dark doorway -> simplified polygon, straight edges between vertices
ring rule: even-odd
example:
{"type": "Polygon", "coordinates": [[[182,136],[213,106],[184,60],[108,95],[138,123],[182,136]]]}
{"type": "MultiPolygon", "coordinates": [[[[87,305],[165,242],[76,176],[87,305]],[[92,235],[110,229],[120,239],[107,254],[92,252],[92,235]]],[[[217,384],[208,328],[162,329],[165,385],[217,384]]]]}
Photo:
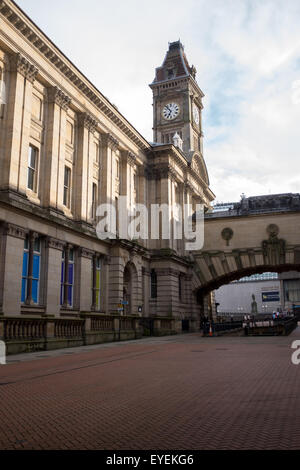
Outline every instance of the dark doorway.
{"type": "Polygon", "coordinates": [[[189,330],[189,320],[185,319],[183,320],[182,321],[182,332],[188,332],[189,330]]]}

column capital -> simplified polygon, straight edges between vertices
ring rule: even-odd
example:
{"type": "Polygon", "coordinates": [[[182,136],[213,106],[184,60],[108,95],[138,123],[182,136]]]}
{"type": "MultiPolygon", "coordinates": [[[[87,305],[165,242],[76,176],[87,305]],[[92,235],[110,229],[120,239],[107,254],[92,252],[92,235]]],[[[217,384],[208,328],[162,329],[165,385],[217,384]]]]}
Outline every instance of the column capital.
{"type": "Polygon", "coordinates": [[[71,98],[68,96],[61,90],[57,87],[55,86],[53,87],[49,87],[48,90],[48,95],[49,101],[50,103],[54,103],[56,104],[66,111],[68,110],[71,102],[71,98]]]}
{"type": "Polygon", "coordinates": [[[87,113],[83,112],[84,113],[79,113],[78,118],[78,123],[80,127],[85,127],[92,133],[94,133],[96,130],[98,125],[98,121],[91,115],[87,113]]]}
{"type": "Polygon", "coordinates": [[[11,70],[15,72],[19,72],[22,75],[32,83],[34,82],[38,73],[38,68],[36,67],[23,56],[19,53],[15,54],[13,54],[11,60],[11,70]]]}
{"type": "Polygon", "coordinates": [[[94,251],[88,249],[83,247],[81,247],[79,251],[79,253],[80,257],[90,259],[92,259],[95,253],[94,252],[94,251]]]}
{"type": "Polygon", "coordinates": [[[131,166],[135,166],[137,161],[137,158],[135,154],[130,151],[123,151],[122,154],[122,158],[131,166]]]}
{"type": "Polygon", "coordinates": [[[60,251],[63,251],[65,246],[65,244],[64,242],[59,240],[52,237],[47,237],[47,242],[48,248],[56,249],[60,251]]]}
{"type": "Polygon", "coordinates": [[[108,133],[107,134],[103,134],[101,137],[102,144],[106,146],[111,148],[113,150],[117,150],[119,147],[119,142],[112,134],[108,133]]]}
{"type": "Polygon", "coordinates": [[[19,238],[25,240],[26,236],[27,236],[28,232],[27,230],[13,224],[8,223],[4,223],[3,225],[3,229],[5,234],[15,238],[19,238]]]}

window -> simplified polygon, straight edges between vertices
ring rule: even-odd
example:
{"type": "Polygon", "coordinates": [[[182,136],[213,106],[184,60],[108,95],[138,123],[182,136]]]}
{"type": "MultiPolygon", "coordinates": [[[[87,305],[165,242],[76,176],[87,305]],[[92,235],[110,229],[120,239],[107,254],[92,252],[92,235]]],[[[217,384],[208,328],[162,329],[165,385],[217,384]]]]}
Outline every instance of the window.
{"type": "Polygon", "coordinates": [[[74,250],[67,247],[62,254],[61,277],[61,287],[60,304],[64,307],[73,307],[74,293],[74,273],[75,259],[74,250]]]}
{"type": "Polygon", "coordinates": [[[151,298],[157,298],[157,275],[155,271],[156,270],[151,270],[151,298]]]}
{"type": "Polygon", "coordinates": [[[31,145],[29,146],[28,163],[28,173],[27,184],[27,188],[33,191],[36,191],[36,181],[38,157],[38,149],[31,145]]]}
{"type": "Polygon", "coordinates": [[[71,170],[69,167],[65,166],[64,179],[64,185],[63,204],[68,208],[70,208],[70,202],[71,182],[71,170]]]}
{"type": "Polygon", "coordinates": [[[101,276],[101,260],[99,256],[94,256],[93,260],[92,264],[93,262],[92,268],[93,266],[92,279],[93,284],[92,293],[92,309],[98,311],[100,310],[101,292],[100,294],[101,276]]]}
{"type": "Polygon", "coordinates": [[[97,201],[97,185],[94,183],[93,182],[92,189],[92,219],[96,219],[97,201]]]}
{"type": "Polygon", "coordinates": [[[23,266],[22,273],[22,279],[21,302],[27,304],[39,304],[40,271],[41,259],[41,242],[39,238],[34,238],[29,235],[24,242],[23,266]]]}

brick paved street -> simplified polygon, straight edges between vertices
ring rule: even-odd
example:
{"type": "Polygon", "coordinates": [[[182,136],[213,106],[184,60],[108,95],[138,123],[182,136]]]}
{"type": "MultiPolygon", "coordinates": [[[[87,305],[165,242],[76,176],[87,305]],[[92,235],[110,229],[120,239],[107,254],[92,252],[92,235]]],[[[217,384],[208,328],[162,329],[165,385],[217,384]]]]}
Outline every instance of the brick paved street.
{"type": "Polygon", "coordinates": [[[150,338],[133,342],[120,343],[10,357],[8,365],[0,367],[0,449],[232,449],[300,449],[300,367],[291,363],[291,341],[300,338],[300,327],[288,337],[235,337],[203,338],[196,334],[181,335],[176,337],[150,338]]]}

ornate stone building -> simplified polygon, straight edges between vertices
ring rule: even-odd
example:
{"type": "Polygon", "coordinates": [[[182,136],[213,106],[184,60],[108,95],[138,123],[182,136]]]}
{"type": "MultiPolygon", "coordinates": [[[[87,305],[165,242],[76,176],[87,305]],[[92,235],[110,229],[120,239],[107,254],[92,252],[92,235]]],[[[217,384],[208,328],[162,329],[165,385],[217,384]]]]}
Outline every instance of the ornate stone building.
{"type": "Polygon", "coordinates": [[[183,321],[189,322],[190,329],[197,328],[199,313],[195,292],[199,282],[182,241],[171,236],[169,240],[98,240],[95,229],[97,222],[96,209],[99,204],[107,202],[117,206],[119,197],[126,194],[129,204],[142,203],[148,206],[153,203],[202,203],[208,208],[215,195],[211,192],[202,150],[202,93],[195,79],[195,67],[190,67],[181,42],[171,43],[162,66],[156,69],[155,79],[150,86],[153,91],[154,109],[154,144],[149,143],[26,15],[12,0],[0,0],[0,225],[1,229],[0,306],[0,336],[15,344],[23,344],[28,340],[27,348],[55,347],[66,344],[80,344],[81,335],[86,343],[109,339],[123,338],[141,334],[140,318],[153,319],[152,326],[157,333],[181,331],[183,321]]]}

